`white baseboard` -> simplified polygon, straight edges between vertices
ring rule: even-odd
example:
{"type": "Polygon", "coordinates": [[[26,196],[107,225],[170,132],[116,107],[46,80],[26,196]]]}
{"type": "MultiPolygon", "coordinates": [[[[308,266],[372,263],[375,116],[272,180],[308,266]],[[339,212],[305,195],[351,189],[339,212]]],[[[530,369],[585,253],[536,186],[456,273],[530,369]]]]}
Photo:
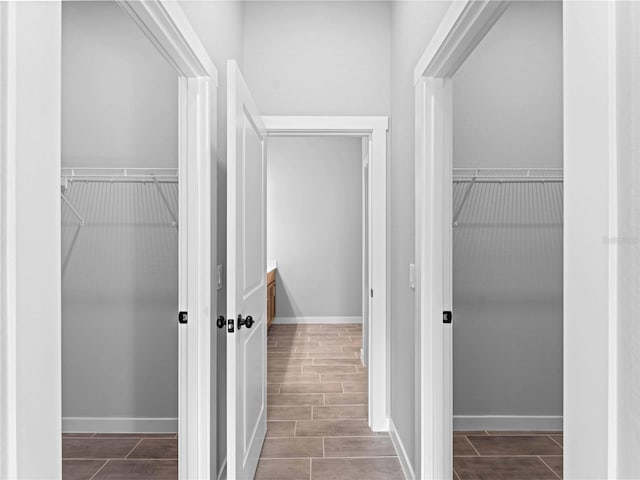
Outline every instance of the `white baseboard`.
{"type": "Polygon", "coordinates": [[[83,432],[118,433],[173,433],[178,431],[178,418],[122,418],[100,417],[62,417],[62,431],[78,433],[83,432]]]}
{"type": "Polygon", "coordinates": [[[550,431],[561,431],[563,428],[563,416],[468,416],[462,415],[453,417],[453,429],[462,431],[487,430],[550,431]]]}
{"type": "Polygon", "coordinates": [[[408,457],[407,452],[399,436],[392,419],[389,419],[389,434],[393,445],[400,462],[404,475],[407,480],[415,480],[415,473],[412,467],[408,457]]]}
{"type": "Polygon", "coordinates": [[[275,317],[272,324],[362,324],[362,316],[318,316],[316,317],[275,317]]]}

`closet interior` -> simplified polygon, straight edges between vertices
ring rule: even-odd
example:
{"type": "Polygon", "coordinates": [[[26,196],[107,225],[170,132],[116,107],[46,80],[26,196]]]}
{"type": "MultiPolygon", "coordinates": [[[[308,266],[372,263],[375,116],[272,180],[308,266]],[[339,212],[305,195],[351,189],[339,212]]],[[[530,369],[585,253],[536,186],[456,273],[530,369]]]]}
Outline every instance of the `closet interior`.
{"type": "Polygon", "coordinates": [[[178,376],[178,157],[178,79],[174,70],[124,10],[115,2],[65,2],[62,6],[62,164],[60,176],[62,291],[62,384],[63,478],[136,478],[134,472],[142,472],[154,478],[177,478],[178,376]]]}
{"type": "Polygon", "coordinates": [[[562,75],[562,6],[560,2],[513,2],[453,77],[452,255],[453,259],[453,380],[454,478],[472,478],[490,462],[495,472],[486,478],[498,478],[503,469],[520,478],[557,478],[562,476],[563,372],[563,212],[562,75]]]}

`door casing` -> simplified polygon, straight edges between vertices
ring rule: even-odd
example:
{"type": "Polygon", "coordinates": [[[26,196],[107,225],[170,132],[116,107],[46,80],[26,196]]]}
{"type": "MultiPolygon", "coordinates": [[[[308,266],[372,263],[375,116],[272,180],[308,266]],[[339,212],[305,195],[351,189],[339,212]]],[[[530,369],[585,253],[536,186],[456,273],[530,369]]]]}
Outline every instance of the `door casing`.
{"type": "Polygon", "coordinates": [[[365,362],[368,368],[369,408],[368,418],[369,426],[373,431],[389,431],[389,303],[388,271],[387,184],[387,140],[388,118],[384,116],[262,116],[268,136],[344,136],[359,137],[363,139],[363,151],[368,151],[369,206],[369,267],[368,271],[370,288],[373,292],[373,296],[367,295],[362,301],[369,301],[369,328],[365,362]]]}
{"type": "MultiPolygon", "coordinates": [[[[210,372],[215,370],[215,353],[211,355],[210,315],[215,306],[211,302],[210,276],[211,257],[216,248],[211,243],[211,211],[215,212],[210,189],[211,184],[215,184],[215,169],[211,169],[211,152],[215,150],[215,134],[211,120],[216,113],[212,111],[218,83],[217,70],[179,5],[174,2],[158,0],[135,1],[119,0],[119,3],[177,72],[179,79],[179,201],[180,205],[179,260],[179,310],[189,312],[188,324],[179,325],[179,478],[210,478],[212,443],[211,433],[216,431],[211,399],[215,400],[215,382],[210,382],[210,372]]],[[[3,362],[0,390],[0,405],[3,419],[16,419],[15,385],[28,371],[18,369],[14,361],[3,362]]],[[[32,266],[16,262],[15,251],[2,249],[2,260],[10,262],[11,269],[2,283],[3,304],[14,305],[16,292],[10,286],[17,275],[37,275],[32,266]]],[[[2,148],[1,169],[12,173],[2,197],[3,209],[13,212],[19,199],[15,192],[16,150],[2,148]]],[[[3,348],[10,354],[20,347],[14,334],[17,321],[15,310],[3,308],[0,316],[3,348]]],[[[9,66],[20,60],[17,56],[27,54],[16,45],[16,30],[13,26],[2,30],[1,66],[9,66]]],[[[2,444],[17,445],[16,438],[28,431],[27,425],[3,420],[0,424],[2,444]]],[[[3,448],[1,458],[3,465],[2,478],[14,478],[21,453],[15,448],[3,448]]],[[[34,458],[60,456],[59,431],[56,439],[41,442],[29,452],[34,458]]],[[[8,216],[0,223],[2,244],[14,248],[15,217],[8,216]]],[[[13,145],[21,140],[16,138],[10,122],[2,125],[2,145],[13,145]]],[[[15,97],[16,84],[2,81],[3,100],[15,97]]],[[[2,25],[6,26],[15,7],[10,3],[0,9],[2,25]]],[[[9,102],[3,101],[0,107],[3,121],[15,114],[9,102]]],[[[46,236],[60,238],[61,228],[59,221],[46,236]]],[[[61,390],[61,373],[58,368],[55,392],[50,393],[56,397],[61,390]]],[[[57,412],[56,423],[61,426],[61,412],[57,412]]],[[[59,284],[50,287],[60,296],[59,284]]],[[[51,478],[59,478],[60,472],[50,472],[51,478]]],[[[49,152],[59,159],[60,152],[49,152]]]]}

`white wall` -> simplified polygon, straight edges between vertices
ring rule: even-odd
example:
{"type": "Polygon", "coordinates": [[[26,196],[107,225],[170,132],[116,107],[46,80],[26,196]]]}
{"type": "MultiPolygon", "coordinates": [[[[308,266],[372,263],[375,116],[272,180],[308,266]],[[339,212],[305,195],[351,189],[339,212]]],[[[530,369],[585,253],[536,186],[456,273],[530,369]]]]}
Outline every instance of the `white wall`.
{"type": "MultiPolygon", "coordinates": [[[[614,452],[616,419],[609,417],[612,408],[609,387],[613,370],[611,349],[616,347],[608,329],[614,317],[610,315],[610,250],[615,247],[615,238],[610,238],[611,186],[609,176],[613,151],[610,119],[609,86],[610,43],[609,6],[607,2],[564,2],[563,7],[563,22],[565,167],[564,224],[564,372],[565,380],[564,403],[564,477],[573,480],[615,478],[608,469],[615,468],[614,459],[609,457],[609,448],[614,452]]],[[[620,371],[631,374],[638,374],[630,365],[620,371]]],[[[636,411],[625,418],[630,421],[638,416],[636,411]]]]}
{"type": "MultiPolygon", "coordinates": [[[[160,196],[152,185],[132,184],[89,184],[75,183],[67,191],[68,197],[85,218],[87,224],[78,230],[77,221],[68,208],[63,207],[63,418],[86,417],[159,418],[170,419],[175,429],[177,410],[177,234],[160,196]]],[[[147,167],[177,167],[177,74],[127,14],[114,2],[71,2],[63,4],[62,69],[62,163],[64,167],[77,166],[108,167],[126,166],[147,167]]],[[[177,185],[162,187],[177,213],[177,185]]],[[[76,423],[71,429],[84,428],[76,423]]]]}
{"type": "MultiPolygon", "coordinates": [[[[235,59],[242,67],[243,23],[242,25],[243,3],[236,1],[180,1],[181,6],[218,70],[219,80],[216,114],[212,119],[217,147],[213,154],[218,167],[211,170],[214,177],[211,184],[217,189],[211,196],[216,205],[212,210],[212,225],[216,226],[217,234],[212,246],[212,274],[216,273],[216,263],[222,265],[226,272],[226,105],[226,59],[235,59]]],[[[217,438],[214,443],[216,450],[212,456],[212,472],[220,472],[224,465],[226,453],[226,332],[212,327],[212,333],[217,351],[216,360],[217,367],[213,374],[212,385],[217,384],[217,393],[212,398],[212,408],[218,413],[212,417],[212,431],[217,431],[217,438]]],[[[217,291],[217,315],[226,315],[226,285],[217,291]]],[[[214,281],[212,287],[217,288],[214,281]]]]}
{"type": "Polygon", "coordinates": [[[391,117],[390,216],[391,248],[390,252],[391,314],[390,340],[391,344],[391,408],[390,415],[407,455],[407,460],[415,471],[416,478],[420,478],[419,451],[420,406],[416,402],[417,389],[416,366],[419,356],[415,346],[415,339],[419,337],[414,312],[414,291],[408,287],[408,265],[414,262],[414,105],[413,70],[449,5],[448,1],[432,2],[393,1],[391,5],[392,30],[391,45],[391,97],[392,113],[391,117]]]}
{"type": "MultiPolygon", "coordinates": [[[[276,307],[276,320],[281,317],[351,317],[354,321],[362,321],[362,206],[361,139],[353,137],[271,137],[268,141],[267,193],[267,257],[278,261],[276,307]]],[[[327,321],[319,318],[318,322],[327,321]]]]}
{"type": "Polygon", "coordinates": [[[388,2],[369,2],[260,1],[244,3],[244,75],[262,114],[339,115],[374,115],[387,114],[389,110],[389,93],[390,7],[388,2]]]}
{"type": "MultiPolygon", "coordinates": [[[[454,427],[496,429],[498,425],[482,416],[514,415],[522,418],[511,426],[516,429],[541,429],[562,428],[562,186],[558,184],[482,184],[473,187],[453,231],[454,391],[454,427]],[[473,416],[474,426],[470,424],[459,416],[473,416]],[[536,416],[550,417],[540,424],[536,416]]],[[[502,168],[535,167],[562,168],[562,2],[514,2],[505,12],[453,77],[453,167],[486,167],[502,168]]],[[[454,189],[454,211],[458,211],[468,184],[455,184],[454,189]]]]}
{"type": "MultiPolygon", "coordinates": [[[[6,417],[2,417],[3,441],[9,440],[9,444],[2,446],[0,471],[9,478],[28,479],[60,478],[61,470],[60,311],[60,218],[58,181],[60,165],[60,2],[15,3],[2,7],[3,14],[13,9],[15,16],[2,33],[2,38],[13,39],[3,44],[2,88],[12,102],[3,102],[2,129],[2,259],[2,336],[6,334],[7,321],[14,323],[14,384],[3,377],[2,401],[12,397],[15,411],[10,412],[14,438],[5,437],[6,417]],[[5,190],[9,168],[13,171],[13,192],[5,190]],[[12,213],[16,224],[8,229],[5,223],[12,213]],[[7,70],[6,53],[16,62],[7,70]],[[3,270],[12,262],[16,270],[3,270]]],[[[3,364],[8,352],[3,351],[3,364]]]]}
{"type": "Polygon", "coordinates": [[[637,455],[640,450],[640,418],[637,407],[640,403],[640,324],[637,320],[640,316],[640,167],[638,160],[640,149],[639,123],[640,119],[640,60],[638,54],[640,31],[640,4],[633,2],[625,2],[617,5],[619,37],[617,60],[618,72],[617,84],[618,100],[619,143],[618,200],[620,207],[617,220],[618,224],[618,303],[617,361],[620,371],[617,377],[617,405],[620,422],[616,440],[618,447],[616,460],[619,478],[640,478],[640,460],[637,455]]]}

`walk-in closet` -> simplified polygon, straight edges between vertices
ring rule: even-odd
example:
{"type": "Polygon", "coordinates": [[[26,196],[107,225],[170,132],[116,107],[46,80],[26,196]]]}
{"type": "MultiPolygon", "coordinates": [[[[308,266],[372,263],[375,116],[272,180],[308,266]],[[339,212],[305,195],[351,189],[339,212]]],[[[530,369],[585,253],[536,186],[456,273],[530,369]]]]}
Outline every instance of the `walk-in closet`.
{"type": "Polygon", "coordinates": [[[60,198],[62,226],[62,388],[63,478],[132,478],[126,472],[140,471],[151,476],[174,471],[177,478],[178,356],[178,135],[178,80],[175,72],[125,11],[115,2],[65,2],[62,6],[62,161],[60,198]]]}
{"type": "Polygon", "coordinates": [[[563,219],[562,6],[560,2],[513,2],[453,77],[453,213],[453,395],[454,469],[462,479],[482,470],[483,456],[500,457],[492,468],[508,470],[526,478],[554,478],[562,473],[563,360],[563,219]]]}

